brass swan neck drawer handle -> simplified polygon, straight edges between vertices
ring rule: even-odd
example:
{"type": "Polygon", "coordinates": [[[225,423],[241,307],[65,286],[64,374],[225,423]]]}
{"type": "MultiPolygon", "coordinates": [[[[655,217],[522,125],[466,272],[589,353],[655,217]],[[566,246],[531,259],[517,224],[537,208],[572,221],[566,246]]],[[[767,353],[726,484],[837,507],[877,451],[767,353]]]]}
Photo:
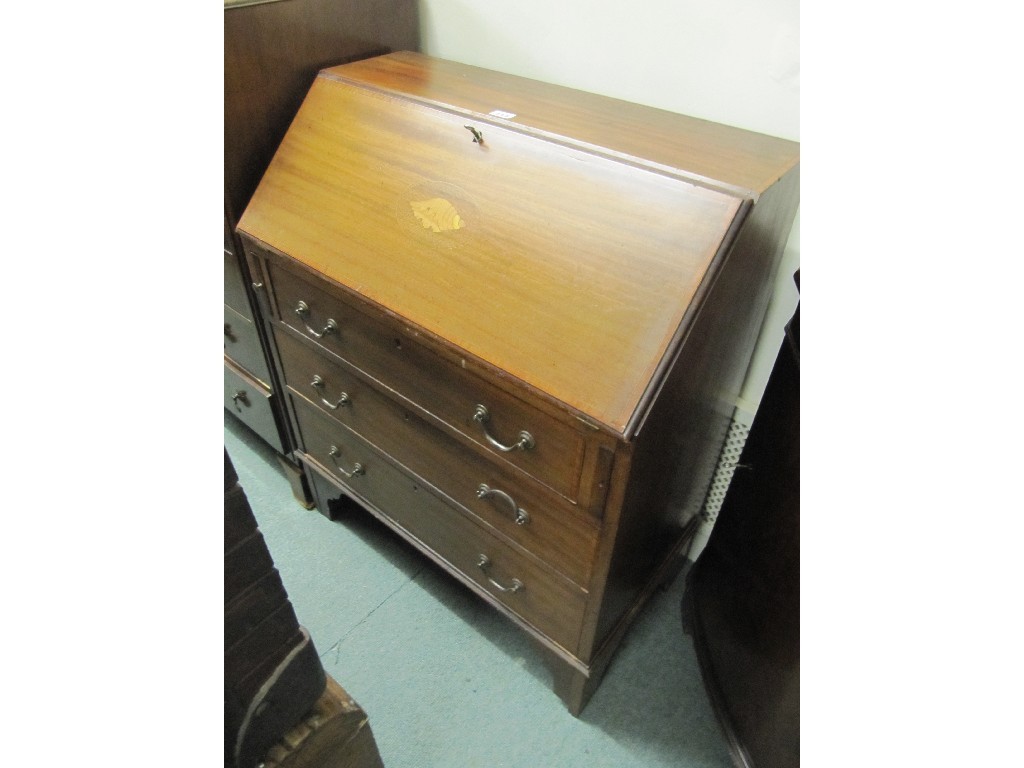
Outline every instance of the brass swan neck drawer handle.
{"type": "Polygon", "coordinates": [[[340,455],[340,451],[335,445],[331,445],[329,452],[335,466],[346,478],[351,479],[365,474],[365,469],[361,463],[356,462],[350,472],[339,465],[337,459],[340,455]]]}
{"type": "Polygon", "coordinates": [[[317,389],[320,394],[320,399],[323,404],[332,410],[336,410],[340,407],[347,407],[351,405],[351,398],[346,392],[342,392],[336,403],[333,403],[326,399],[322,394],[325,386],[325,382],[320,375],[315,374],[309,385],[317,389]]]}
{"type": "Polygon", "coordinates": [[[484,499],[491,497],[496,497],[510,507],[514,521],[519,525],[524,525],[530,523],[530,516],[525,510],[521,509],[513,498],[505,492],[497,489],[491,488],[486,484],[481,483],[477,490],[477,498],[484,499]]]}
{"type": "Polygon", "coordinates": [[[232,401],[236,410],[241,413],[243,408],[239,407],[239,401],[243,405],[247,407],[250,405],[248,399],[246,391],[242,390],[237,390],[232,396],[232,401]]]}
{"type": "Polygon", "coordinates": [[[530,433],[524,430],[519,433],[519,440],[515,443],[511,445],[505,445],[492,436],[488,430],[487,425],[490,419],[490,415],[488,410],[483,404],[478,404],[472,419],[481,424],[483,428],[485,438],[494,447],[503,452],[510,452],[516,450],[527,450],[532,448],[536,445],[534,439],[530,433]]]}
{"type": "Polygon", "coordinates": [[[484,554],[480,554],[478,560],[477,564],[488,580],[495,588],[504,593],[515,593],[524,589],[524,585],[519,579],[513,578],[510,586],[506,586],[493,579],[488,573],[491,563],[489,558],[484,554]]]}
{"type": "Polygon", "coordinates": [[[310,313],[309,305],[300,299],[294,311],[301,318],[308,333],[318,339],[333,333],[337,333],[338,329],[338,325],[333,318],[329,318],[323,330],[319,333],[311,327],[305,322],[310,313]]]}

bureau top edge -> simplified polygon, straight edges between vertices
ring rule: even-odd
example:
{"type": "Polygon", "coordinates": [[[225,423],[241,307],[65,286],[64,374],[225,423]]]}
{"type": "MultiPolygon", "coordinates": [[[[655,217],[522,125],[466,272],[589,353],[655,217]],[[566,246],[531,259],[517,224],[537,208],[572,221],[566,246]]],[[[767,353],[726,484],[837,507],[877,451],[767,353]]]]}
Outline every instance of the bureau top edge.
{"type": "Polygon", "coordinates": [[[799,164],[799,143],[623,100],[406,51],[322,69],[318,76],[380,91],[426,105],[465,114],[515,130],[530,133],[659,172],[679,176],[695,184],[756,201],[761,194],[799,164]]]}

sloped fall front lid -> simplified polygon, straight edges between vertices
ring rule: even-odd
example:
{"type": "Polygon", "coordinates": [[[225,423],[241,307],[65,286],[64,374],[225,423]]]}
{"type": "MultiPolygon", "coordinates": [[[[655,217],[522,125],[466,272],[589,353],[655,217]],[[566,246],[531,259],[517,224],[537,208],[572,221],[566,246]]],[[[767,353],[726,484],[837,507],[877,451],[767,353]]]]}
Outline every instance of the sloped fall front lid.
{"type": "Polygon", "coordinates": [[[683,319],[717,254],[722,251],[756,190],[732,187],[737,178],[710,185],[702,173],[680,169],[671,150],[647,159],[630,153],[643,146],[644,114],[663,122],[667,113],[629,106],[637,116],[619,146],[613,140],[597,146],[600,126],[582,142],[574,125],[591,125],[615,114],[617,102],[587,95],[582,107],[570,101],[572,91],[500,75],[501,88],[490,87],[492,74],[414,54],[398,54],[320,72],[239,223],[240,230],[405,319],[620,434],[624,433],[681,332],[683,319]],[[465,100],[437,96],[464,92],[465,100]]]}

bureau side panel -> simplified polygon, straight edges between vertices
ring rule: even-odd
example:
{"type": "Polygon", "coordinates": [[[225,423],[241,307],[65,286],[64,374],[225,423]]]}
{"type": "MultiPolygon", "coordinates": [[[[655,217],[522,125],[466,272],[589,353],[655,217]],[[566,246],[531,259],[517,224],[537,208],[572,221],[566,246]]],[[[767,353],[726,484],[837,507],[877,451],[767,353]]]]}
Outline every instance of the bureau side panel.
{"type": "Polygon", "coordinates": [[[706,495],[771,295],[773,280],[798,203],[799,183],[797,167],[771,188],[751,211],[714,280],[667,376],[634,440],[632,465],[621,509],[596,628],[592,650],[598,653],[603,639],[614,635],[618,625],[631,619],[664,574],[663,566],[678,550],[706,495]]]}

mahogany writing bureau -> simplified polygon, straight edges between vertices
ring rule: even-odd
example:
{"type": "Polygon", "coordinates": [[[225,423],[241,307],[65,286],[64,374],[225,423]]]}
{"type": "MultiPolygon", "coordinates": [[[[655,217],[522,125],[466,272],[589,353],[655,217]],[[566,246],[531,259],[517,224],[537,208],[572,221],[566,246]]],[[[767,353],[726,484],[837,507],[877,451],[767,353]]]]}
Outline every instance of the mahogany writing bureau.
{"type": "Polygon", "coordinates": [[[692,118],[410,53],[398,53],[321,71],[237,226],[269,322],[302,463],[317,479],[321,512],[329,494],[350,496],[532,636],[544,650],[555,674],[555,689],[575,714],[582,710],[628,626],[654,589],[673,575],[690,537],[719,452],[721,415],[728,417],[743,380],[798,201],[798,145],[692,118]]]}

